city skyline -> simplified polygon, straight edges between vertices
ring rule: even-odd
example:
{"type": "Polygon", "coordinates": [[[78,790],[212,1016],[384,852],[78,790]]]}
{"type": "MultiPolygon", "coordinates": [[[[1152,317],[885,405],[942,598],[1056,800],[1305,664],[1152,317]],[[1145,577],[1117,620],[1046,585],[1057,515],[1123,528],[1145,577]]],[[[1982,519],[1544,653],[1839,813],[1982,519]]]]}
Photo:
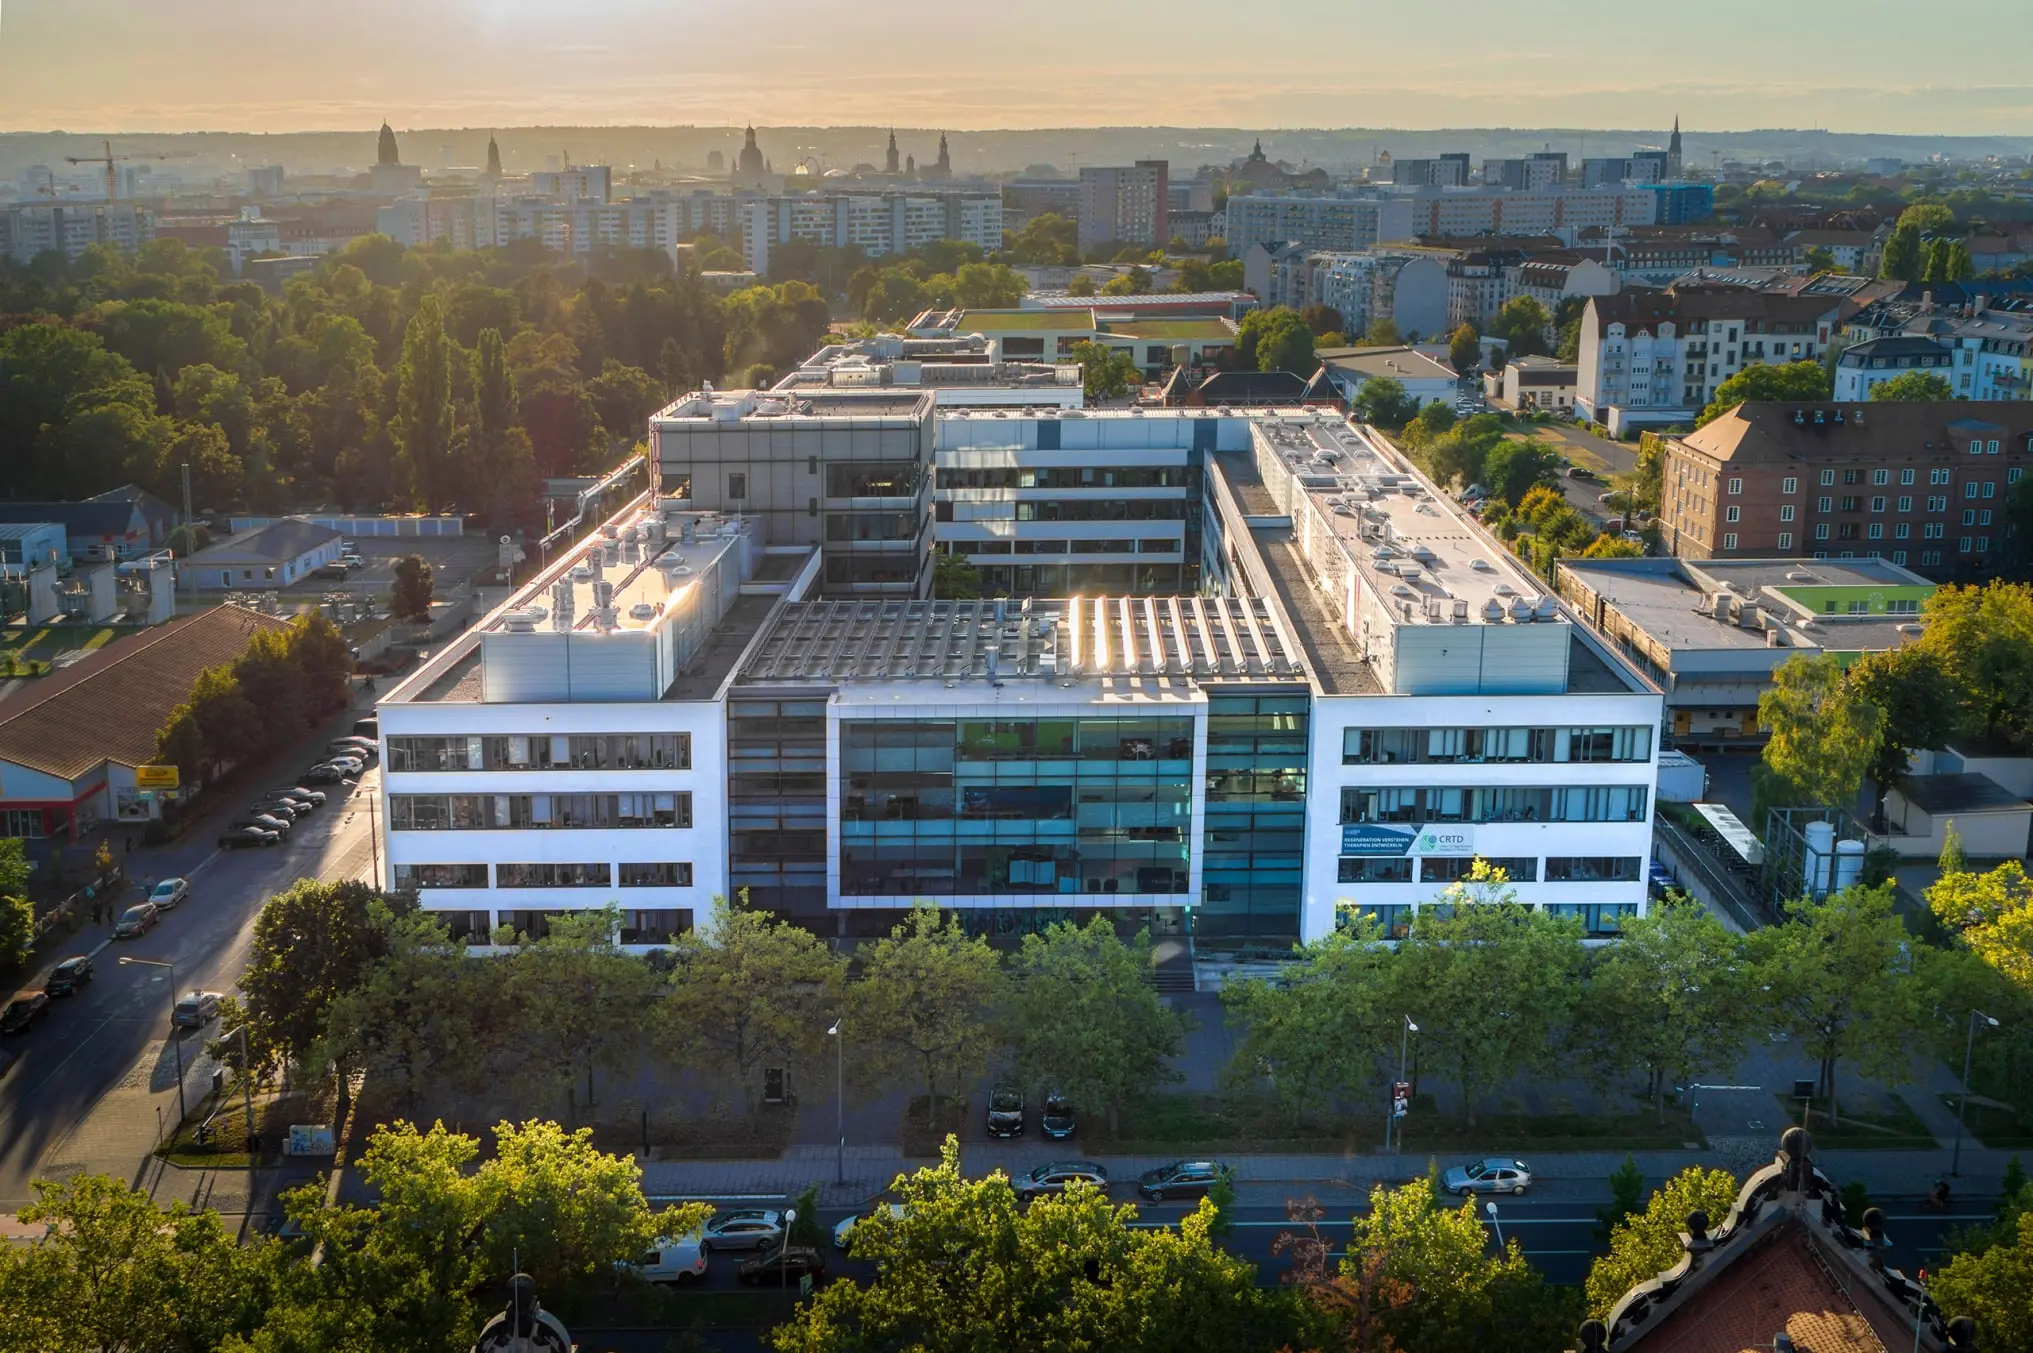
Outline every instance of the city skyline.
{"type": "Polygon", "coordinates": [[[1238,69],[1228,44],[1212,40],[1230,14],[1202,0],[1185,0],[1157,35],[1135,18],[1049,0],[1022,15],[961,14],[928,31],[899,9],[891,22],[802,0],[763,0],[743,7],[657,6],[646,0],[597,0],[561,11],[524,2],[365,0],[344,9],[220,0],[198,25],[187,7],[122,0],[11,0],[0,7],[0,126],[8,129],[298,131],[402,121],[453,126],[549,122],[906,123],[976,131],[1065,125],[1069,108],[1107,109],[1110,121],[1259,126],[1663,125],[1677,110],[1691,127],[1738,129],[1778,127],[1929,134],[2033,135],[2033,89],[2013,60],[2033,37],[2033,10],[2009,0],[1960,0],[1953,23],[1912,25],[1891,0],[1811,1],[1776,7],[1722,0],[1665,52],[1627,39],[1629,12],[1604,0],[1565,0],[1524,24],[1493,0],[1464,0],[1444,25],[1392,6],[1286,0],[1271,17],[1310,40],[1282,45],[1274,72],[1238,69]],[[1900,33],[1899,42],[1855,43],[1838,64],[1818,58],[1835,24],[1848,33],[1900,33]],[[1953,86],[1930,73],[1954,70],[1953,86]]]}

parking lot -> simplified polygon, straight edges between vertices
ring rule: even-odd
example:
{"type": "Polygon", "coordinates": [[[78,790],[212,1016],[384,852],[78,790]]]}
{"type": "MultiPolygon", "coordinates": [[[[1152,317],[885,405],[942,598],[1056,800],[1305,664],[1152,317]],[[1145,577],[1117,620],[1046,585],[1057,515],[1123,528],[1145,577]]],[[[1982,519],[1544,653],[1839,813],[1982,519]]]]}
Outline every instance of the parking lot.
{"type": "Polygon", "coordinates": [[[483,534],[455,537],[352,537],[355,549],[366,563],[343,579],[312,576],[281,590],[286,597],[318,597],[337,592],[386,598],[392,584],[395,561],[410,554],[421,555],[432,566],[435,590],[440,596],[479,575],[491,575],[498,562],[498,543],[483,534]]]}

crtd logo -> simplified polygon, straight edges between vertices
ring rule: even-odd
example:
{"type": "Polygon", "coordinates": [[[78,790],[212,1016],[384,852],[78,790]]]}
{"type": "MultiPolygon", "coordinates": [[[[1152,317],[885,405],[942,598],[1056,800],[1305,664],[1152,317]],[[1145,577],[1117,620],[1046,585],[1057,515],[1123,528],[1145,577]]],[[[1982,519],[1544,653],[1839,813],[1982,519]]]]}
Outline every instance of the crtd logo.
{"type": "Polygon", "coordinates": [[[1418,840],[1418,848],[1421,853],[1431,853],[1466,849],[1469,834],[1459,831],[1443,831],[1427,830],[1422,832],[1418,840]]]}

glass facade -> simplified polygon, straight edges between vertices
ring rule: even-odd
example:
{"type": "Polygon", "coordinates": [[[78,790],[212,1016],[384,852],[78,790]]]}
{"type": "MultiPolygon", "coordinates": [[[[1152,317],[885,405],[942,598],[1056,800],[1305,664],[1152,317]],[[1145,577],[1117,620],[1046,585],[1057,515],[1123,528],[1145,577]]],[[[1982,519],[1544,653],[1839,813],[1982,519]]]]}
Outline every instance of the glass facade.
{"type": "Polygon", "coordinates": [[[1210,687],[1205,781],[1203,895],[1193,923],[1198,940],[1254,938],[1296,939],[1300,932],[1302,898],[1310,700],[1303,689],[1284,694],[1227,694],[1210,687]]]}
{"type": "Polygon", "coordinates": [[[840,815],[841,894],[848,896],[1052,896],[1174,894],[1183,905],[1189,889],[1193,720],[1182,717],[1087,717],[1013,720],[847,720],[840,725],[842,792],[840,815]]]}
{"type": "Polygon", "coordinates": [[[729,887],[738,897],[745,889],[751,906],[811,920],[827,916],[826,700],[822,699],[734,699],[728,703],[729,887]]]}

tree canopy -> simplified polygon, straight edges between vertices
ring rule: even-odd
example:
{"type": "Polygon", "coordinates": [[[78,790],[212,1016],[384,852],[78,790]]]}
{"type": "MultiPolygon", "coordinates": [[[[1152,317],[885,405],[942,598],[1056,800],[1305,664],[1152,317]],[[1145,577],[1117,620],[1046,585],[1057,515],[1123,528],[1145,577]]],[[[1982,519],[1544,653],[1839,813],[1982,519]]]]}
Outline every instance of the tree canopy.
{"type": "Polygon", "coordinates": [[[1826,368],[1816,361],[1803,360],[1779,365],[1760,363],[1746,367],[1717,386],[1714,397],[1697,418],[1696,426],[1703,426],[1740,403],[1752,401],[1827,400],[1832,392],[1832,380],[1826,368]]]}

